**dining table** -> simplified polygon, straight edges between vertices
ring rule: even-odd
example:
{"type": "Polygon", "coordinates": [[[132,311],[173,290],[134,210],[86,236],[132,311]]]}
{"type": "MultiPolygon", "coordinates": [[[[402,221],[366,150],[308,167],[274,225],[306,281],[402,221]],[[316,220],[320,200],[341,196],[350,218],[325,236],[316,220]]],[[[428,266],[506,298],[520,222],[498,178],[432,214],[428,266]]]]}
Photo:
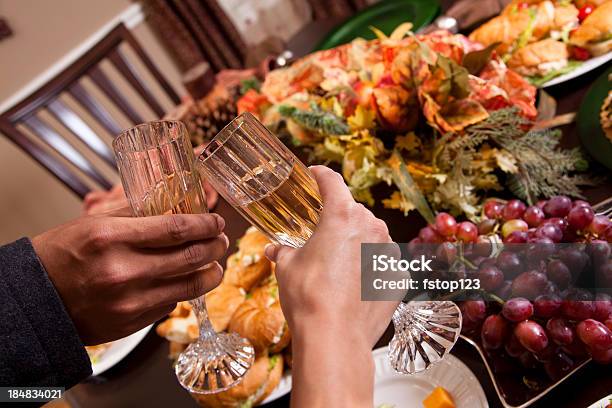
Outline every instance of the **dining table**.
{"type": "MultiPolygon", "coordinates": [[[[144,339],[132,352],[116,365],[100,375],[88,379],[69,390],[64,396],[72,408],[143,407],[152,408],[182,408],[197,407],[196,403],[177,381],[169,356],[168,342],[151,330],[144,339]]],[[[584,408],[612,393],[612,367],[591,362],[530,406],[534,408],[584,408]]],[[[557,100],[557,114],[577,111],[589,86],[607,67],[603,66],[565,83],[546,89],[549,94],[557,100]]],[[[491,408],[503,407],[481,358],[475,348],[460,339],[450,352],[467,365],[481,384],[491,408]]],[[[409,242],[426,223],[419,215],[413,212],[407,216],[396,210],[390,210],[378,205],[373,208],[374,213],[387,222],[392,238],[397,242],[409,242]]],[[[320,40],[321,35],[337,24],[338,20],[314,21],[301,30],[287,45],[298,57],[309,50],[320,40]]],[[[221,198],[213,210],[226,219],[225,231],[230,241],[229,253],[236,252],[236,241],[250,225],[225,201],[221,198]]],[[[584,189],[584,195],[593,204],[612,196],[611,172],[594,162],[590,171],[608,178],[599,185],[584,189]]],[[[562,147],[572,147],[581,145],[575,122],[561,127],[563,134],[562,147]]],[[[290,394],[265,405],[269,408],[289,407],[290,394]]],[[[375,346],[380,347],[387,345],[393,332],[391,326],[375,346]]],[[[449,2],[442,2],[443,8],[449,2]]],[[[325,390],[332,393],[336,390],[325,390]]]]}

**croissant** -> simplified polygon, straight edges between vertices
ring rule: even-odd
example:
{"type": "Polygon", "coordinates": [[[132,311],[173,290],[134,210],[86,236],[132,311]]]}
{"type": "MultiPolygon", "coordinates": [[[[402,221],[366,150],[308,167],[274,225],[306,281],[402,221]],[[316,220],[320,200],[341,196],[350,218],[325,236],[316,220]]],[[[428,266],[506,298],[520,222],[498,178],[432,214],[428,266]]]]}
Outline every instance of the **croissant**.
{"type": "Polygon", "coordinates": [[[269,275],[271,270],[270,261],[264,256],[264,248],[270,242],[268,238],[254,228],[250,228],[240,240],[237,252],[229,257],[227,263],[227,267],[224,275],[223,282],[243,289],[248,291],[259,282],[269,275]]]}
{"type": "Polygon", "coordinates": [[[208,316],[214,329],[218,332],[226,330],[228,326],[232,316],[236,310],[246,299],[246,293],[243,289],[224,282],[214,289],[205,295],[208,316]]]}
{"type": "Polygon", "coordinates": [[[283,371],[283,359],[281,355],[275,355],[268,357],[267,353],[256,358],[252,366],[247,372],[241,382],[227,390],[219,393],[209,394],[191,394],[192,396],[200,406],[210,408],[228,408],[251,407],[261,403],[278,385],[282,377],[283,371]]]}
{"type": "Polygon", "coordinates": [[[256,287],[252,292],[250,298],[240,305],[233,315],[228,328],[232,332],[236,332],[249,340],[257,352],[268,350],[275,351],[280,351],[290,342],[290,336],[288,327],[281,309],[278,297],[278,286],[273,283],[256,287]]]}

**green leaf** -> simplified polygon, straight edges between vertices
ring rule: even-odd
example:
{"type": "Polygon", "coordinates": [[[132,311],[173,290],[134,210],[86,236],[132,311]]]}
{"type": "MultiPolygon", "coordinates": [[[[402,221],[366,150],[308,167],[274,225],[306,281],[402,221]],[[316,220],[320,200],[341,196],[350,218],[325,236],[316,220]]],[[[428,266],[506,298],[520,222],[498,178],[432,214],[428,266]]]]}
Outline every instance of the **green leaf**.
{"type": "Polygon", "coordinates": [[[469,73],[473,75],[478,75],[486,65],[490,61],[492,53],[501,42],[496,42],[491,44],[485,48],[480,50],[470,52],[464,55],[462,61],[462,66],[466,68],[469,73]]]}
{"type": "Polygon", "coordinates": [[[324,135],[342,135],[350,133],[350,129],[343,119],[332,113],[323,110],[316,104],[312,102],[310,111],[305,110],[301,110],[295,107],[288,105],[278,105],[278,111],[282,116],[293,120],[299,125],[309,130],[316,131],[324,135]]]}
{"type": "Polygon", "coordinates": [[[570,60],[566,66],[562,68],[556,70],[552,70],[543,76],[527,77],[528,81],[533,85],[537,87],[541,87],[543,85],[547,82],[558,76],[563,75],[572,71],[582,65],[582,62],[573,60],[570,60]]]}
{"type": "Polygon", "coordinates": [[[436,65],[444,71],[446,75],[445,75],[450,84],[450,95],[451,95],[458,99],[466,98],[470,93],[469,78],[469,74],[468,70],[449,58],[439,53],[436,65]]]}
{"type": "Polygon", "coordinates": [[[435,218],[433,212],[419,187],[411,176],[403,159],[397,151],[394,151],[391,158],[389,160],[390,167],[392,171],[392,176],[394,183],[398,188],[405,199],[412,203],[420,214],[429,224],[433,224],[435,222],[435,218]]]}

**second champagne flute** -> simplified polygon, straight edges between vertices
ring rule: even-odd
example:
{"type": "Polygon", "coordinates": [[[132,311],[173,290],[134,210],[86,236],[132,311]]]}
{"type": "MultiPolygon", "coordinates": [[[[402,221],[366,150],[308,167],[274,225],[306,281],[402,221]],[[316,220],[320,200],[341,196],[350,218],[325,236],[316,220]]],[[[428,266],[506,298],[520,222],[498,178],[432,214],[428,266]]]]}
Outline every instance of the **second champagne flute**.
{"type": "MultiPolygon", "coordinates": [[[[251,114],[247,112],[234,119],[212,140],[198,158],[198,168],[224,199],[228,202],[246,219],[274,242],[293,247],[302,247],[313,233],[319,220],[322,204],[317,185],[308,169],[285,145],[251,114]]],[[[389,358],[393,367],[401,373],[413,373],[421,371],[440,360],[447,354],[458,339],[461,328],[461,315],[458,307],[451,301],[401,303],[393,316],[395,334],[390,344],[389,358]]]]}

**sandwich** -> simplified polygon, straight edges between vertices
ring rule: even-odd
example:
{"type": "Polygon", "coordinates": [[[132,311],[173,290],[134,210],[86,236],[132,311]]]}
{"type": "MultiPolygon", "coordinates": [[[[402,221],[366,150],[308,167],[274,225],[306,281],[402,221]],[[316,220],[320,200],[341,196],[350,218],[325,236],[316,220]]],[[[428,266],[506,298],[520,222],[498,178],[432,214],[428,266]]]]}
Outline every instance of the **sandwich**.
{"type": "Polygon", "coordinates": [[[208,316],[215,331],[220,332],[226,330],[234,313],[238,308],[246,299],[247,294],[243,288],[237,287],[224,282],[205,295],[208,316]]]}
{"type": "Polygon", "coordinates": [[[595,9],[570,36],[569,42],[573,45],[584,48],[593,56],[597,56],[602,55],[612,50],[612,0],[609,0],[604,3],[595,9]]]}
{"type": "Polygon", "coordinates": [[[278,295],[278,287],[275,281],[270,279],[268,283],[253,289],[246,301],[239,306],[233,315],[228,327],[229,332],[235,332],[248,339],[257,352],[269,351],[272,352],[278,352],[287,346],[290,341],[290,334],[287,323],[282,312],[278,295]]]}
{"type": "Polygon", "coordinates": [[[240,240],[238,246],[238,252],[232,255],[228,258],[226,270],[224,274],[223,282],[243,289],[248,292],[253,286],[267,277],[271,271],[271,262],[265,257],[264,252],[265,247],[270,241],[267,237],[251,226],[240,240]]]}
{"type": "Polygon", "coordinates": [[[552,72],[561,70],[567,66],[569,54],[566,45],[563,43],[550,38],[529,44],[521,48],[514,53],[507,62],[507,66],[524,76],[531,77],[543,77],[552,72]]]}
{"type": "Polygon", "coordinates": [[[279,354],[271,355],[263,354],[255,359],[253,366],[249,369],[240,383],[228,390],[213,394],[191,394],[200,406],[208,408],[250,408],[259,404],[279,385],[283,372],[283,357],[279,354]]]}
{"type": "Polygon", "coordinates": [[[156,329],[157,334],[167,339],[168,341],[185,345],[193,342],[197,340],[199,332],[197,319],[188,302],[180,302],[170,314],[168,319],[159,324],[156,329]]]}

